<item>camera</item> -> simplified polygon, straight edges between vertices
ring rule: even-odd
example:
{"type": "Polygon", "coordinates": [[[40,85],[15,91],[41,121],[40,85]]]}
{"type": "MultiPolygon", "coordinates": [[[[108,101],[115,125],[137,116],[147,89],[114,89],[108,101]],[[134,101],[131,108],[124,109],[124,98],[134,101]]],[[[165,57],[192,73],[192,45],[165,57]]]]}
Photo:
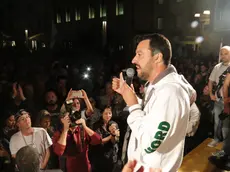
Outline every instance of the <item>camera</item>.
{"type": "Polygon", "coordinates": [[[73,103],[73,100],[68,100],[70,101],[66,101],[65,104],[66,112],[70,113],[69,114],[69,117],[71,122],[71,126],[75,126],[78,124],[74,123],[81,118],[81,112],[79,111],[74,111],[73,109],[73,105],[72,107],[73,103]]]}

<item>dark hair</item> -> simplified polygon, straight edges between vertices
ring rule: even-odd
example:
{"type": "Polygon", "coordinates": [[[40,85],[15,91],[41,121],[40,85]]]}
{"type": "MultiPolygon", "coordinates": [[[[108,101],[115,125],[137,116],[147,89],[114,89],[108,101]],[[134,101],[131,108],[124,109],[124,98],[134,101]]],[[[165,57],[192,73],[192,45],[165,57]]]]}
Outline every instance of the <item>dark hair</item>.
{"type": "Polygon", "coordinates": [[[23,147],[17,152],[16,157],[16,163],[19,170],[19,172],[39,172],[40,163],[39,158],[39,154],[36,148],[34,148],[30,146],[27,146],[23,147]]]}
{"type": "Polygon", "coordinates": [[[50,88],[46,90],[45,93],[45,99],[46,97],[49,92],[53,92],[57,97],[58,99],[58,94],[56,90],[57,89],[50,88]]]}
{"type": "Polygon", "coordinates": [[[17,122],[20,117],[24,114],[23,112],[30,114],[29,113],[28,111],[24,109],[20,109],[15,115],[15,121],[17,122]]]}
{"type": "Polygon", "coordinates": [[[4,120],[7,120],[9,117],[14,116],[15,116],[15,112],[11,111],[6,111],[4,114],[4,120]]]}
{"type": "Polygon", "coordinates": [[[103,126],[104,122],[103,117],[103,115],[102,115],[105,109],[111,109],[112,112],[112,107],[110,105],[106,105],[100,110],[101,114],[101,115],[98,121],[94,123],[96,124],[93,125],[93,130],[96,130],[102,126],[103,126]]]}
{"type": "Polygon", "coordinates": [[[135,37],[135,42],[136,46],[142,41],[146,40],[150,40],[150,41],[149,45],[153,55],[155,55],[156,52],[161,52],[163,55],[164,64],[167,65],[169,65],[171,62],[172,54],[172,50],[170,41],[163,35],[156,33],[152,34],[139,35],[135,37]]]}
{"type": "Polygon", "coordinates": [[[112,106],[108,105],[105,105],[102,109],[102,114],[105,110],[106,109],[111,109],[112,111],[112,106]]]}

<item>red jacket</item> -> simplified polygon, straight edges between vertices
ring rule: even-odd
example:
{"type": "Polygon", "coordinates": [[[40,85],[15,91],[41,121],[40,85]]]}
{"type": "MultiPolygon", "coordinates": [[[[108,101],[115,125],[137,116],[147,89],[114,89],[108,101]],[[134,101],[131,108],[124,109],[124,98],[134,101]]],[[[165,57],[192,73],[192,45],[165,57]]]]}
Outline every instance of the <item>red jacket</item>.
{"type": "Polygon", "coordinates": [[[69,130],[67,137],[67,142],[66,146],[58,143],[61,133],[60,131],[56,131],[53,136],[52,141],[53,139],[53,147],[54,151],[58,156],[62,156],[66,157],[66,166],[67,172],[90,172],[91,168],[91,166],[88,157],[88,148],[89,144],[95,145],[100,144],[101,144],[101,139],[100,135],[95,132],[92,136],[89,136],[84,130],[84,141],[82,145],[81,136],[80,127],[76,127],[75,131],[73,133],[69,130]]]}

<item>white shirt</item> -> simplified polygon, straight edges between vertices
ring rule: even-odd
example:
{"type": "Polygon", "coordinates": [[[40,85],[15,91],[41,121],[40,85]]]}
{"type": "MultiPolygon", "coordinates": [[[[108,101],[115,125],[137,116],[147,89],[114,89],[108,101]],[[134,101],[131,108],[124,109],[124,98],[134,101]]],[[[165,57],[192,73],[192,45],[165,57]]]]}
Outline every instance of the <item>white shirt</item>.
{"type": "MultiPolygon", "coordinates": [[[[209,81],[210,80],[214,82],[216,82],[217,86],[219,82],[219,77],[223,74],[224,70],[225,72],[229,66],[230,65],[223,65],[222,61],[221,63],[217,64],[213,69],[209,77],[209,81]]],[[[223,86],[222,86],[219,91],[221,97],[223,98],[223,86]]],[[[217,101],[221,100],[219,98],[218,97],[217,101]]],[[[223,99],[221,99],[222,104],[223,103],[223,99]]],[[[216,96],[217,98],[217,95],[216,96]]]]}
{"type": "Polygon", "coordinates": [[[10,150],[12,155],[16,154],[22,147],[31,145],[36,147],[40,156],[40,163],[42,163],[44,158],[45,152],[46,154],[46,149],[50,147],[52,145],[52,141],[46,130],[42,128],[37,128],[33,127],[33,134],[28,136],[23,136],[21,132],[22,131],[20,131],[16,133],[11,137],[10,144],[10,150]]]}
{"type": "Polygon", "coordinates": [[[189,116],[190,107],[189,90],[186,84],[182,81],[180,76],[176,73],[171,73],[167,75],[154,85],[149,84],[145,97],[147,97],[151,90],[154,89],[151,97],[145,106],[143,111],[140,104],[134,105],[129,108],[130,114],[127,121],[132,131],[128,148],[128,159],[131,160],[136,159],[138,163],[135,169],[136,172],[143,165],[145,172],[149,172],[149,168],[158,168],[162,169],[162,172],[174,172],[180,167],[183,157],[184,143],[189,116]]]}
{"type": "Polygon", "coordinates": [[[228,65],[223,65],[223,63],[220,63],[216,65],[213,69],[209,77],[209,81],[210,79],[211,81],[216,82],[217,85],[219,82],[219,78],[222,74],[225,70],[226,72],[226,69],[230,66],[228,65]]]}

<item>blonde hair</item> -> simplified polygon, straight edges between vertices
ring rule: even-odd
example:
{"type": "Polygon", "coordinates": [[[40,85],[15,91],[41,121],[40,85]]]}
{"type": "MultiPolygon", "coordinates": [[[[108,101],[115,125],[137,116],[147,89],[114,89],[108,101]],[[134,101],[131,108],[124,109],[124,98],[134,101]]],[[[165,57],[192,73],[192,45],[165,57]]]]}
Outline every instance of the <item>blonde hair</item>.
{"type": "Polygon", "coordinates": [[[44,109],[42,110],[40,110],[36,119],[35,124],[36,127],[40,127],[40,123],[43,118],[46,117],[51,117],[50,113],[46,110],[44,109]]]}
{"type": "Polygon", "coordinates": [[[41,110],[39,113],[40,118],[41,117],[46,116],[50,116],[50,114],[47,110],[43,109],[45,110],[41,110]]]}

